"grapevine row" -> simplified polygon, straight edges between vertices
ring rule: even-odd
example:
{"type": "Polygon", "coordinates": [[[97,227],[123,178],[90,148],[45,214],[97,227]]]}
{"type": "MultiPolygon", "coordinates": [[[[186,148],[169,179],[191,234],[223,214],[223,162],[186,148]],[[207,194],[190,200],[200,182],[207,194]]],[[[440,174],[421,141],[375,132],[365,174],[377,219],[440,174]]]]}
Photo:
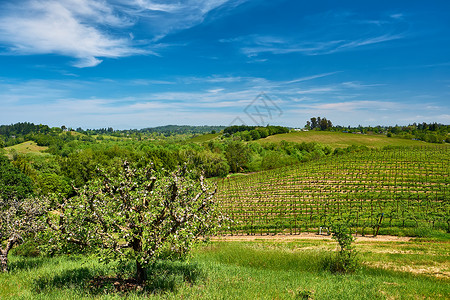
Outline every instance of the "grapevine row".
{"type": "Polygon", "coordinates": [[[350,219],[354,227],[363,234],[375,229],[419,227],[424,224],[431,227],[450,231],[450,200],[449,175],[450,149],[446,147],[413,147],[359,152],[338,156],[334,156],[308,163],[262,172],[219,180],[217,196],[221,209],[231,219],[223,228],[223,233],[240,234],[272,234],[283,231],[293,234],[329,226],[331,219],[338,217],[350,219]]]}

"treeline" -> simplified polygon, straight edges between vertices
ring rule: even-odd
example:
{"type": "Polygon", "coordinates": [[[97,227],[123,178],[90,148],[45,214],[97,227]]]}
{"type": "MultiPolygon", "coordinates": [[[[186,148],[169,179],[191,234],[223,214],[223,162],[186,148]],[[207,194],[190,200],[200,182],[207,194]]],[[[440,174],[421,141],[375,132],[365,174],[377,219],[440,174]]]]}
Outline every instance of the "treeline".
{"type": "Polygon", "coordinates": [[[305,126],[306,129],[313,130],[329,130],[333,128],[333,125],[331,121],[326,119],[325,117],[312,117],[307,123],[305,126]]]}
{"type": "Polygon", "coordinates": [[[373,134],[384,134],[388,137],[395,137],[399,138],[421,140],[430,143],[450,143],[450,125],[445,125],[437,123],[420,123],[418,124],[414,123],[406,126],[386,126],[364,127],[360,126],[356,127],[345,127],[337,126],[333,129],[337,131],[352,133],[373,134]]]}
{"type": "Polygon", "coordinates": [[[225,128],[223,131],[224,136],[227,137],[233,136],[238,138],[244,141],[259,140],[257,139],[265,138],[272,135],[285,133],[289,133],[289,128],[280,126],[276,126],[268,125],[265,127],[255,126],[239,125],[236,125],[225,128]]]}
{"type": "Polygon", "coordinates": [[[21,143],[27,140],[31,140],[30,136],[37,134],[48,134],[53,130],[49,126],[40,124],[36,125],[32,123],[26,122],[19,122],[19,123],[8,125],[0,125],[0,148],[17,144],[21,143]]]}
{"type": "Polygon", "coordinates": [[[450,129],[450,125],[446,125],[435,123],[429,123],[431,124],[423,123],[418,124],[414,123],[414,124],[406,126],[399,126],[389,127],[387,133],[388,137],[393,136],[401,138],[422,140],[423,141],[431,143],[443,143],[445,142],[450,143],[450,135],[449,137],[450,129]]]}
{"type": "Polygon", "coordinates": [[[119,137],[141,134],[160,134],[164,136],[169,136],[187,134],[201,134],[213,132],[219,132],[225,128],[225,126],[206,126],[208,125],[201,126],[179,125],[167,125],[165,126],[161,126],[148,128],[138,129],[118,130],[114,130],[112,127],[96,129],[90,129],[84,130],[79,128],[75,131],[82,133],[90,135],[96,135],[103,134],[115,136],[121,136],[119,137]]]}
{"type": "Polygon", "coordinates": [[[165,135],[188,134],[201,134],[213,132],[219,132],[225,128],[225,126],[206,126],[208,125],[200,126],[178,125],[167,125],[165,126],[161,126],[150,128],[146,128],[138,130],[138,132],[143,133],[160,133],[165,135]]]}
{"type": "Polygon", "coordinates": [[[25,135],[32,133],[47,133],[51,131],[50,127],[46,125],[41,125],[43,124],[36,125],[32,123],[26,122],[22,122],[24,123],[19,122],[19,123],[8,125],[0,125],[0,135],[7,137],[25,135]]]}
{"type": "Polygon", "coordinates": [[[384,134],[390,137],[394,137],[419,140],[431,143],[450,143],[450,125],[446,125],[434,122],[435,123],[415,123],[405,126],[364,126],[350,127],[352,126],[344,127],[339,125],[333,126],[332,122],[324,117],[313,117],[305,124],[305,129],[309,130],[332,131],[336,131],[348,133],[371,134],[384,134]]]}
{"type": "Polygon", "coordinates": [[[90,129],[83,130],[82,128],[77,128],[76,131],[87,135],[108,135],[118,137],[131,137],[135,138],[140,139],[144,136],[156,136],[160,135],[166,137],[177,135],[188,135],[197,134],[214,133],[219,132],[225,128],[225,126],[210,126],[206,125],[202,126],[178,125],[167,125],[165,126],[150,127],[141,129],[130,129],[118,130],[111,127],[106,128],[90,129]]]}
{"type": "Polygon", "coordinates": [[[120,166],[124,160],[134,163],[145,165],[152,163],[156,169],[175,170],[181,165],[185,165],[190,169],[203,172],[206,177],[224,177],[231,173],[252,172],[271,169],[320,158],[334,153],[329,146],[323,146],[316,143],[297,143],[291,142],[271,143],[248,143],[238,140],[229,139],[225,141],[215,140],[203,144],[193,143],[173,143],[162,141],[153,142],[147,141],[120,141],[108,140],[92,143],[75,140],[66,144],[63,148],[68,150],[62,155],[15,155],[12,162],[13,166],[32,179],[35,192],[39,194],[46,194],[55,193],[64,196],[71,196],[74,192],[73,187],[81,187],[95,177],[98,167],[113,168],[120,166]],[[72,148],[67,147],[71,144],[72,148]]]}

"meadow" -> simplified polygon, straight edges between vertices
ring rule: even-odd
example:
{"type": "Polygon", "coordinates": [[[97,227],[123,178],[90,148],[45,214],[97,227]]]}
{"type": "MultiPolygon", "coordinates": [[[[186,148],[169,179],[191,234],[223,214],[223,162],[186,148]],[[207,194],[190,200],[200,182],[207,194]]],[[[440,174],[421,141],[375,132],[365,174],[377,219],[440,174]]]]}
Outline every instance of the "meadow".
{"type": "Polygon", "coordinates": [[[149,269],[149,283],[145,288],[128,291],[123,291],[126,281],[112,277],[116,271],[113,264],[107,265],[100,264],[95,258],[79,256],[65,256],[26,258],[11,255],[11,271],[6,274],[0,274],[0,299],[120,299],[124,297],[130,299],[330,299],[448,299],[450,295],[450,284],[449,241],[444,239],[405,239],[382,241],[365,240],[356,242],[361,268],[353,274],[344,275],[334,274],[324,269],[323,263],[336,248],[336,242],[329,239],[304,239],[300,238],[285,240],[280,237],[272,239],[258,239],[239,241],[216,240],[196,248],[187,262],[159,262],[149,269]]]}
{"type": "Polygon", "coordinates": [[[264,139],[259,140],[260,143],[277,142],[283,141],[300,143],[305,142],[314,142],[327,145],[333,148],[345,148],[351,146],[364,146],[372,148],[382,148],[388,146],[422,146],[427,144],[421,141],[409,139],[404,139],[393,137],[387,137],[386,135],[374,134],[356,134],[340,132],[320,131],[297,131],[276,135],[270,136],[264,139]]]}
{"type": "Polygon", "coordinates": [[[16,145],[4,148],[9,158],[12,159],[14,155],[24,155],[28,154],[39,155],[45,155],[47,154],[43,152],[49,148],[44,146],[39,146],[33,141],[28,141],[16,145]]]}

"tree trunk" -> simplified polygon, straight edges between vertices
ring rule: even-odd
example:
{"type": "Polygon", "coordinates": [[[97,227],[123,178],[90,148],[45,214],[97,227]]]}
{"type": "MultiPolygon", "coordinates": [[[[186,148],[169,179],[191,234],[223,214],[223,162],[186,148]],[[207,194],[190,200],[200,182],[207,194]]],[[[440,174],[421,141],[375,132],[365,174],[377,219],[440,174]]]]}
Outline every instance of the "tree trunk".
{"type": "Polygon", "coordinates": [[[0,262],[1,272],[7,272],[8,270],[8,253],[7,251],[2,249],[0,253],[0,262]]]}
{"type": "Polygon", "coordinates": [[[9,252],[15,244],[19,243],[18,242],[21,238],[19,235],[15,234],[8,240],[6,247],[3,249],[0,248],[0,267],[2,272],[7,272],[8,270],[8,254],[9,252]]]}
{"type": "Polygon", "coordinates": [[[137,259],[136,262],[136,279],[139,284],[144,284],[147,279],[147,269],[144,267],[142,265],[137,259]]]}

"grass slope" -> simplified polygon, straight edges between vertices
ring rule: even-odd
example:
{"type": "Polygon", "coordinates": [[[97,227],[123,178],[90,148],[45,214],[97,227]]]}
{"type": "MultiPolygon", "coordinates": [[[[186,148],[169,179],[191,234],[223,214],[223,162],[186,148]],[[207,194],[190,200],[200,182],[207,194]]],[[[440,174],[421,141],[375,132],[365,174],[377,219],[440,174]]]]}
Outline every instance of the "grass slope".
{"type": "Polygon", "coordinates": [[[291,142],[315,142],[328,145],[333,148],[345,148],[352,145],[361,146],[365,146],[373,148],[381,148],[385,146],[422,146],[427,144],[425,142],[413,140],[394,138],[389,138],[383,135],[369,135],[345,133],[339,132],[317,131],[309,131],[307,132],[293,132],[284,134],[280,134],[267,137],[268,138],[257,140],[261,143],[286,141],[291,142]]]}
{"type": "Polygon", "coordinates": [[[20,154],[30,154],[41,155],[45,155],[44,151],[48,149],[48,147],[45,147],[39,146],[33,141],[27,141],[27,142],[4,148],[6,150],[8,157],[10,157],[11,158],[14,152],[20,154]]]}
{"type": "Polygon", "coordinates": [[[337,249],[336,242],[329,240],[295,240],[290,242],[278,241],[233,242],[215,242],[198,248],[189,262],[166,262],[155,265],[149,273],[149,281],[146,289],[127,293],[117,291],[118,279],[100,286],[94,284],[99,276],[106,277],[114,273],[114,268],[102,265],[92,258],[67,256],[48,258],[29,258],[11,257],[10,274],[0,274],[0,299],[120,299],[124,297],[131,299],[387,299],[449,299],[450,292],[448,240],[442,241],[366,242],[356,244],[362,266],[354,275],[337,275],[323,269],[323,261],[337,249]]]}

